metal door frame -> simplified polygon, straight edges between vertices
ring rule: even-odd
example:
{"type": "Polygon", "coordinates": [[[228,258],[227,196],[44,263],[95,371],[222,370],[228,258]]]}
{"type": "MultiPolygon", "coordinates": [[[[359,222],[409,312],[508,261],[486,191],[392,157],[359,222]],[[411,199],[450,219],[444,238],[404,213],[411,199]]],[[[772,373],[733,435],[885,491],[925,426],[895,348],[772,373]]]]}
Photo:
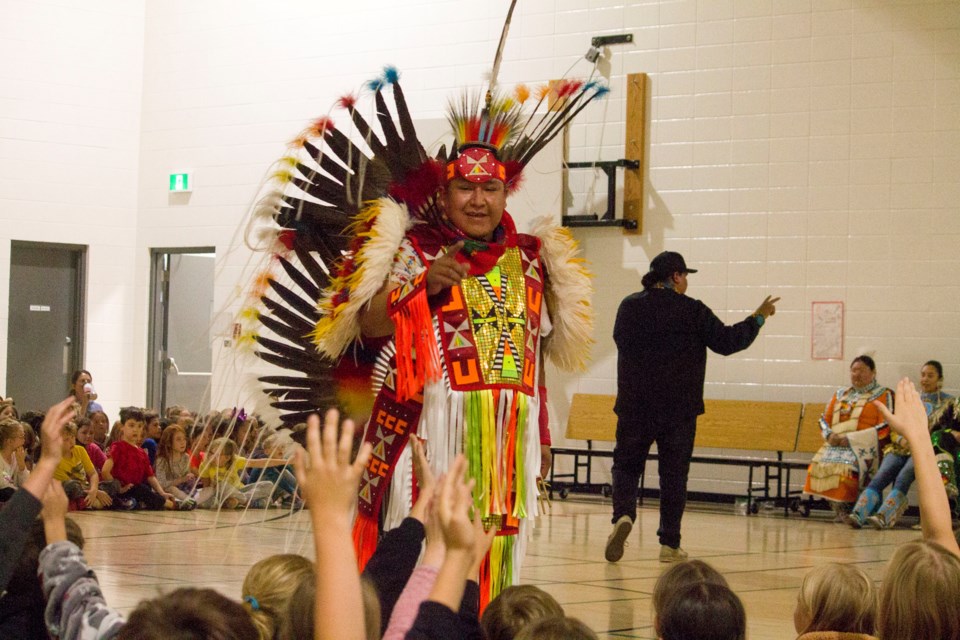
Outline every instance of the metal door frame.
{"type": "Polygon", "coordinates": [[[166,410],[166,380],[163,374],[168,348],[169,288],[169,264],[164,266],[162,262],[165,256],[177,254],[216,254],[216,247],[198,247],[150,248],[150,282],[148,320],[147,386],[146,391],[147,405],[155,407],[161,412],[166,410]],[[155,320],[158,312],[157,305],[162,305],[161,327],[157,327],[155,320]],[[158,280],[163,288],[162,292],[157,292],[158,280]],[[158,269],[164,274],[162,280],[158,278],[158,269]],[[162,335],[158,336],[158,329],[162,331],[162,335]]]}
{"type": "MultiPolygon", "coordinates": [[[[67,376],[84,366],[85,350],[85,344],[87,287],[88,245],[10,239],[10,268],[11,274],[13,267],[13,252],[15,247],[38,249],[58,249],[76,252],[78,258],[76,268],[77,315],[75,313],[73,331],[74,337],[71,345],[67,376]]],[[[9,298],[10,285],[8,286],[8,306],[9,298]]]]}

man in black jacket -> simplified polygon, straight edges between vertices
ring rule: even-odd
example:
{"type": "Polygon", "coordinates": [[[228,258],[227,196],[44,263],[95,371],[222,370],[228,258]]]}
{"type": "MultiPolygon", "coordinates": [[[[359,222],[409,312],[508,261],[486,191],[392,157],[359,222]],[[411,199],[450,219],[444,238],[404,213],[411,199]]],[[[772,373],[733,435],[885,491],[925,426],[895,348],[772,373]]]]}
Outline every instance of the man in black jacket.
{"type": "Polygon", "coordinates": [[[667,563],[682,560],[688,556],[680,547],[680,527],[686,499],[686,486],[695,433],[697,416],[704,412],[703,393],[707,348],[722,355],[736,353],[751,346],[766,318],[776,313],[775,303],[780,299],[768,296],[756,311],[744,320],[731,326],[725,326],[703,302],[686,296],[687,274],[697,272],[687,267],[680,253],[666,251],[653,258],[649,272],[642,278],[643,290],[624,299],[619,308],[613,335],[618,349],[618,393],[615,408],[618,418],[613,467],[613,530],[607,542],[605,558],[614,563],[622,557],[625,543],[635,521],[639,479],[652,444],[657,442],[660,486],[660,523],[658,534],[661,545],[660,560],[667,563]]]}

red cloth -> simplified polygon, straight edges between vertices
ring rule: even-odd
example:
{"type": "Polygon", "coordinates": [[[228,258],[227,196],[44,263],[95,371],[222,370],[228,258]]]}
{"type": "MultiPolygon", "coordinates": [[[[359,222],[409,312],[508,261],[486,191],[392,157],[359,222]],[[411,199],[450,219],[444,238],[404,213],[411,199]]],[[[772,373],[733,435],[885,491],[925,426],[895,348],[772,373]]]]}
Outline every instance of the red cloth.
{"type": "Polygon", "coordinates": [[[92,463],[96,469],[98,473],[100,473],[103,465],[107,458],[107,457],[97,444],[91,441],[91,442],[84,446],[92,463]]]}
{"type": "Polygon", "coordinates": [[[538,420],[541,445],[552,445],[552,440],[549,425],[549,420],[547,402],[547,390],[545,386],[539,386],[539,399],[540,399],[538,420]]]}
{"type": "Polygon", "coordinates": [[[114,462],[112,476],[122,484],[141,484],[146,482],[154,473],[147,454],[143,449],[122,441],[117,441],[110,446],[109,456],[114,462]]]}

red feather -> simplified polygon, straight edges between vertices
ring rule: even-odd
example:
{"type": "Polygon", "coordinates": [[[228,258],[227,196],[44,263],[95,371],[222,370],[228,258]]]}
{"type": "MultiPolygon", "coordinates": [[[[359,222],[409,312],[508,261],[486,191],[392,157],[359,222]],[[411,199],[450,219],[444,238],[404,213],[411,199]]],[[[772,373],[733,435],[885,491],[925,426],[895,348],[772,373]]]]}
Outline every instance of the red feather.
{"type": "Polygon", "coordinates": [[[347,94],[338,99],[337,104],[342,108],[348,110],[354,110],[357,100],[357,96],[353,94],[347,94]]]}
{"type": "Polygon", "coordinates": [[[522,163],[516,160],[509,160],[504,163],[504,165],[506,176],[506,186],[509,195],[515,192],[520,188],[523,178],[522,172],[524,167],[522,163]]]}
{"type": "Polygon", "coordinates": [[[406,203],[412,214],[422,206],[442,188],[444,184],[445,167],[435,160],[430,159],[419,167],[408,173],[402,181],[390,185],[389,190],[390,196],[399,202],[406,203]]]}
{"type": "Polygon", "coordinates": [[[314,121],[310,128],[310,132],[315,136],[323,136],[328,130],[332,130],[334,128],[334,124],[331,118],[327,116],[323,116],[314,121]]]}

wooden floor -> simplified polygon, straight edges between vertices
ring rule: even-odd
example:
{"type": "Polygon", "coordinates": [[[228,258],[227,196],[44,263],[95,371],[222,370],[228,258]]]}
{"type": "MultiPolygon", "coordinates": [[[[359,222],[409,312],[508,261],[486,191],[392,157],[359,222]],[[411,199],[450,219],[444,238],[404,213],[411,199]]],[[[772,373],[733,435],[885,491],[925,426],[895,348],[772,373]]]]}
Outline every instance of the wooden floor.
{"type": "MultiPolygon", "coordinates": [[[[267,511],[231,512],[116,512],[71,514],[80,523],[87,540],[85,554],[99,577],[109,604],[128,612],[141,599],[187,585],[209,586],[238,599],[244,575],[253,562],[274,553],[295,552],[312,557],[308,517],[274,509],[267,511]]],[[[896,545],[920,536],[909,528],[880,532],[869,530],[856,531],[813,514],[808,520],[794,514],[785,519],[780,512],[750,516],[734,515],[732,506],[688,505],[683,524],[683,547],[694,557],[706,560],[723,573],[746,606],[750,640],[781,640],[794,637],[792,614],[801,577],[815,564],[832,561],[856,563],[877,581],[896,545]]],[[[656,501],[646,501],[622,561],[612,565],[603,560],[604,545],[610,529],[610,506],[605,500],[554,501],[550,514],[543,518],[531,542],[522,574],[524,582],[537,585],[554,595],[567,611],[596,630],[601,638],[654,638],[649,599],[659,573],[656,501]]]]}

